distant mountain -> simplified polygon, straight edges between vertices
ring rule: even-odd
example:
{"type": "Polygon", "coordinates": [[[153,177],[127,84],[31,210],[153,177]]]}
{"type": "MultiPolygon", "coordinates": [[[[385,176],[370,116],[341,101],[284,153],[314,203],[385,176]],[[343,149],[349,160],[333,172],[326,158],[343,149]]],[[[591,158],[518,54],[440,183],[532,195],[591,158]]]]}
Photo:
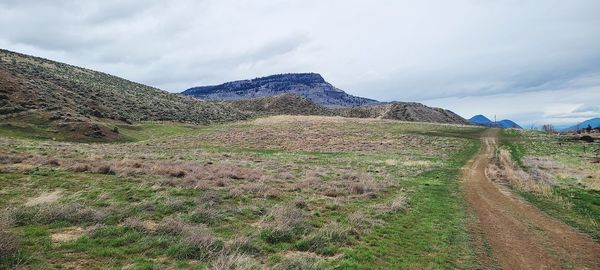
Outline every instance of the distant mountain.
{"type": "Polygon", "coordinates": [[[316,73],[292,73],[290,74],[281,74],[247,80],[228,82],[220,85],[193,87],[182,92],[183,95],[190,96],[204,100],[237,100],[257,98],[272,96],[288,93],[300,95],[316,103],[330,108],[343,107],[352,107],[378,103],[378,101],[371,99],[359,97],[348,94],[325,81],[322,76],[316,73]]]}
{"type": "Polygon", "coordinates": [[[468,120],[471,123],[476,125],[492,127],[494,124],[491,120],[486,117],[482,115],[478,115],[474,116],[468,120]]]}
{"type": "Polygon", "coordinates": [[[505,128],[514,128],[521,129],[523,128],[511,120],[505,119],[497,122],[498,127],[505,128]]]}
{"type": "Polygon", "coordinates": [[[469,119],[468,121],[473,124],[481,126],[491,127],[510,128],[515,128],[522,129],[522,127],[517,124],[513,121],[507,119],[501,120],[495,123],[488,118],[482,115],[476,115],[469,119]]]}
{"type": "Polygon", "coordinates": [[[584,129],[588,127],[588,125],[592,127],[592,128],[596,128],[600,127],[600,118],[592,118],[579,123],[579,124],[572,126],[563,130],[564,131],[575,131],[579,129],[584,129]]]}

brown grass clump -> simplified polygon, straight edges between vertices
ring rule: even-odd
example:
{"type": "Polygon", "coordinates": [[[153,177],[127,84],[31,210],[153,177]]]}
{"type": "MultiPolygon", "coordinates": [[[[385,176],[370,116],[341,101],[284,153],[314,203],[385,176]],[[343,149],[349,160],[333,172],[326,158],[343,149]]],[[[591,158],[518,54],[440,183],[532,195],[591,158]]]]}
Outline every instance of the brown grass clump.
{"type": "Polygon", "coordinates": [[[210,224],[208,225],[214,224],[218,222],[222,219],[222,216],[220,212],[217,208],[204,206],[202,205],[194,210],[189,217],[190,221],[195,222],[193,223],[210,224]]]}
{"type": "Polygon", "coordinates": [[[376,197],[383,190],[391,185],[391,182],[386,180],[379,181],[367,174],[363,174],[350,171],[341,171],[338,176],[328,181],[316,181],[312,180],[310,186],[311,186],[321,191],[324,196],[336,198],[337,197],[352,196],[350,195],[359,196],[364,196],[372,198],[376,197]]]}
{"type": "Polygon", "coordinates": [[[324,268],[324,260],[316,256],[312,256],[307,254],[300,254],[296,255],[286,256],[283,260],[274,267],[275,270],[320,270],[324,268]]]}
{"type": "Polygon", "coordinates": [[[16,254],[20,247],[20,243],[19,239],[10,229],[12,225],[13,221],[8,215],[2,214],[0,217],[0,258],[7,258],[16,254]]]}
{"type": "Polygon", "coordinates": [[[26,158],[21,156],[15,155],[4,154],[0,153],[0,164],[15,164],[23,162],[26,158]]]}
{"type": "Polygon", "coordinates": [[[12,211],[16,222],[19,225],[44,224],[50,224],[56,222],[65,222],[73,224],[90,223],[98,223],[103,221],[106,216],[105,212],[100,210],[91,208],[77,203],[64,204],[56,203],[49,203],[27,207],[29,206],[18,207],[12,211]]]}
{"type": "Polygon", "coordinates": [[[259,262],[253,258],[249,256],[243,254],[237,253],[228,254],[222,253],[211,263],[209,269],[214,270],[258,270],[263,269],[259,262]]]}
{"type": "Polygon", "coordinates": [[[358,235],[359,236],[363,234],[369,233],[373,230],[374,226],[384,223],[382,221],[371,218],[362,212],[354,212],[349,215],[347,219],[348,219],[349,232],[354,235],[358,235]]]}
{"type": "Polygon", "coordinates": [[[100,165],[96,170],[97,173],[104,174],[112,175],[116,174],[116,173],[110,165],[100,165]]]}
{"type": "Polygon", "coordinates": [[[263,229],[261,233],[261,237],[268,242],[274,243],[279,242],[288,242],[295,239],[310,230],[309,218],[306,212],[293,206],[283,205],[285,206],[277,206],[271,209],[267,215],[263,218],[262,225],[263,229]]]}
{"type": "Polygon", "coordinates": [[[375,208],[382,214],[388,214],[400,212],[408,210],[408,198],[406,194],[401,192],[389,201],[385,203],[376,206],[375,208]]]}

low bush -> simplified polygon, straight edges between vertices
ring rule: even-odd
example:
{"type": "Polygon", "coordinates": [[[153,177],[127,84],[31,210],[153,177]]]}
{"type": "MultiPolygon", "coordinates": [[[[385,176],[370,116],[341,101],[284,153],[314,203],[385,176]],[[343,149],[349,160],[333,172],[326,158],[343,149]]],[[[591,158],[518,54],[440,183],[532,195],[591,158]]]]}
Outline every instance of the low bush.
{"type": "Polygon", "coordinates": [[[319,270],[324,268],[324,263],[322,259],[313,256],[305,255],[296,255],[292,256],[286,257],[279,263],[273,268],[276,270],[319,270]]]}
{"type": "Polygon", "coordinates": [[[191,222],[204,224],[211,225],[215,224],[221,220],[222,216],[220,212],[216,209],[212,207],[211,207],[202,206],[197,208],[190,214],[189,219],[191,222]]]}
{"type": "Polygon", "coordinates": [[[277,206],[270,211],[263,220],[263,229],[261,232],[261,238],[270,243],[287,242],[291,242],[310,230],[310,226],[307,214],[302,210],[292,206],[277,206]]]}
{"type": "Polygon", "coordinates": [[[350,244],[349,230],[334,224],[328,224],[318,230],[313,232],[303,239],[297,242],[296,245],[297,248],[302,251],[311,251],[323,255],[331,256],[335,254],[337,250],[338,246],[350,244]]]}
{"type": "Polygon", "coordinates": [[[211,264],[209,269],[214,270],[258,270],[263,269],[259,262],[253,258],[249,256],[237,253],[227,254],[221,253],[211,264]]]}
{"type": "Polygon", "coordinates": [[[0,263],[2,262],[2,258],[8,258],[13,256],[17,254],[19,250],[20,246],[20,242],[18,237],[10,230],[12,222],[8,216],[2,215],[0,218],[0,263]]]}
{"type": "Polygon", "coordinates": [[[56,222],[66,222],[71,224],[94,223],[101,223],[107,216],[105,212],[76,203],[66,204],[52,203],[50,204],[38,205],[29,207],[25,206],[17,208],[12,211],[15,221],[19,225],[44,224],[50,224],[56,222]]]}

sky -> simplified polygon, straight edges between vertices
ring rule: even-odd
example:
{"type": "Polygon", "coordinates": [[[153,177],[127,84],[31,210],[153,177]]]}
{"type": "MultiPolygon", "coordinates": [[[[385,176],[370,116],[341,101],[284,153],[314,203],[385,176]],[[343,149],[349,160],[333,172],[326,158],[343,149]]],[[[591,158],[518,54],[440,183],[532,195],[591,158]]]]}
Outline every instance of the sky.
{"type": "Polygon", "coordinates": [[[39,1],[27,0],[0,0],[0,48],[16,51],[105,72],[172,92],[180,92],[193,86],[219,84],[227,81],[253,78],[272,74],[296,72],[319,72],[327,81],[351,94],[387,101],[415,101],[452,110],[466,118],[479,114],[500,119],[509,118],[526,127],[537,126],[548,123],[564,126],[600,115],[600,0],[413,0],[205,0],[187,1],[129,0],[80,1],[72,0],[39,1]]]}

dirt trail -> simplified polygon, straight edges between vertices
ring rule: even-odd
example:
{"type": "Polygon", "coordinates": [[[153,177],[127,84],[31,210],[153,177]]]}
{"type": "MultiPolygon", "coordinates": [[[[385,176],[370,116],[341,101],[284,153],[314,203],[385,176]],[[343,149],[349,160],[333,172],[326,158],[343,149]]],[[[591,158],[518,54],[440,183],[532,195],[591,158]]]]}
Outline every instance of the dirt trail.
{"type": "MultiPolygon", "coordinates": [[[[487,258],[482,258],[485,264],[489,264],[491,258],[503,269],[600,269],[600,244],[596,243],[588,236],[578,232],[569,226],[552,218],[491,181],[486,177],[485,170],[494,156],[498,135],[498,129],[488,129],[482,136],[482,149],[465,167],[464,189],[469,203],[478,219],[475,229],[476,233],[481,233],[487,246],[491,251],[487,258]]],[[[483,265],[490,268],[494,265],[483,265]]]]}

